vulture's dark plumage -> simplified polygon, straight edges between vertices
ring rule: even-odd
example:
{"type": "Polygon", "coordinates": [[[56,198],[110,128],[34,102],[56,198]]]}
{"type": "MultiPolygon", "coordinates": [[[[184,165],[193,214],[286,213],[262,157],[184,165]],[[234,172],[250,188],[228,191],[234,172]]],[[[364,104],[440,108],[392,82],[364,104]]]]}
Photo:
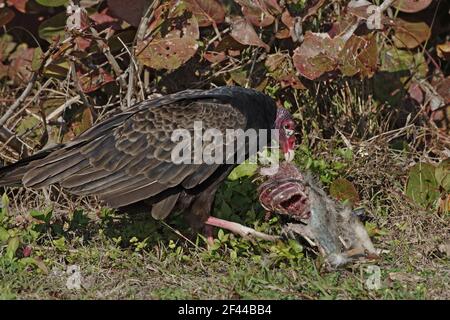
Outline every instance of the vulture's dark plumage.
{"type": "Polygon", "coordinates": [[[210,90],[188,90],[139,103],[124,112],[94,126],[70,142],[40,152],[32,156],[0,169],[0,185],[6,186],[21,185],[32,188],[37,188],[57,184],[76,195],[95,195],[112,207],[121,207],[144,200],[152,205],[152,216],[158,219],[162,219],[175,209],[188,209],[202,222],[208,216],[218,184],[228,175],[234,165],[228,164],[176,164],[171,161],[171,151],[177,143],[170,140],[174,130],[183,128],[192,131],[194,127],[194,121],[202,121],[204,128],[215,128],[225,133],[225,129],[280,129],[280,144],[284,152],[290,152],[293,147],[292,135],[293,123],[289,113],[283,109],[278,109],[272,99],[265,95],[253,90],[236,87],[221,87],[210,90]]]}

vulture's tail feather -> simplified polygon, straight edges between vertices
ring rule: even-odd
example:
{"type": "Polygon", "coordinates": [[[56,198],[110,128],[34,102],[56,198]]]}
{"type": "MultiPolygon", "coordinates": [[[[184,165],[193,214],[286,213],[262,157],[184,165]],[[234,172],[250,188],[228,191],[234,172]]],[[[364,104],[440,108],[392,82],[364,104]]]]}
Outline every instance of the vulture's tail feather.
{"type": "Polygon", "coordinates": [[[41,151],[29,157],[20,160],[14,163],[0,168],[0,186],[22,186],[23,184],[22,180],[24,175],[28,172],[30,163],[37,160],[43,159],[49,155],[52,152],[62,147],[62,145],[57,145],[57,146],[47,149],[41,151]]]}

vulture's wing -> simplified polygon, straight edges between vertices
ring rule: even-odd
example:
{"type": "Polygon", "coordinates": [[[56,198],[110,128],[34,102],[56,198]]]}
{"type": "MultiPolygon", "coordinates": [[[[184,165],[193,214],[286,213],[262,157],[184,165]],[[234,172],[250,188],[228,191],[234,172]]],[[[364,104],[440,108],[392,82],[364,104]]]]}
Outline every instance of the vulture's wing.
{"type": "MultiPolygon", "coordinates": [[[[191,134],[193,147],[194,131],[194,122],[201,121],[204,129],[211,128],[219,129],[225,137],[226,129],[246,129],[246,117],[236,108],[229,104],[212,98],[192,99],[175,99],[173,95],[171,100],[158,99],[147,102],[148,105],[139,104],[128,112],[122,113],[90,129],[73,141],[43,158],[30,163],[22,180],[24,185],[30,187],[39,187],[58,183],[70,192],[81,195],[86,194],[97,195],[113,207],[119,207],[152,197],[164,191],[179,185],[187,189],[193,188],[203,182],[217,170],[220,164],[174,164],[171,159],[171,153],[178,142],[172,142],[171,136],[175,129],[187,129],[191,134]]],[[[169,211],[167,207],[175,203],[179,194],[175,194],[157,204],[163,212],[169,211]]]]}

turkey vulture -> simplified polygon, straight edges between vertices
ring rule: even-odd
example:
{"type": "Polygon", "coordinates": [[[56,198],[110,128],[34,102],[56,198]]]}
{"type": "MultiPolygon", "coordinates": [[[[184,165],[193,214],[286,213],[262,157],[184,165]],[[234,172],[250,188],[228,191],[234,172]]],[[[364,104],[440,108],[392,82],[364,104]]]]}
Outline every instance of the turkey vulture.
{"type": "MultiPolygon", "coordinates": [[[[278,108],[271,98],[255,90],[236,87],[219,87],[209,90],[187,90],[154,99],[143,101],[116,115],[92,127],[71,141],[39,152],[32,156],[0,169],[0,185],[7,186],[22,185],[26,187],[35,188],[58,184],[70,193],[77,195],[95,195],[112,207],[118,208],[142,201],[151,205],[151,214],[156,219],[163,219],[176,209],[188,212],[188,221],[194,226],[199,227],[205,224],[218,226],[243,234],[249,229],[224,220],[209,217],[215,193],[219,185],[227,176],[236,164],[227,162],[224,154],[222,163],[173,163],[171,156],[176,144],[171,135],[178,129],[185,129],[192,133],[195,122],[201,121],[204,128],[214,128],[225,134],[226,129],[269,129],[279,129],[279,144],[288,159],[292,157],[295,140],[294,135],[294,122],[289,112],[282,108],[278,108]]],[[[271,141],[266,138],[260,146],[268,145],[271,141]]],[[[227,140],[223,145],[233,143],[227,140]]],[[[246,152],[245,156],[249,157],[250,153],[246,152]]]]}

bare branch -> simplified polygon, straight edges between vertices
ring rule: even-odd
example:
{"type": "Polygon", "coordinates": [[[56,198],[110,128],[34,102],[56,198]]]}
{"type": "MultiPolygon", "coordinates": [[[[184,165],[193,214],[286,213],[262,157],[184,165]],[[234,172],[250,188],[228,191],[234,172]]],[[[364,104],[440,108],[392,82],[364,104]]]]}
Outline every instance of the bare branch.
{"type": "Polygon", "coordinates": [[[36,72],[34,72],[27,86],[20,96],[0,119],[0,126],[3,126],[14,113],[16,109],[20,107],[23,102],[28,96],[31,92],[32,88],[33,88],[38,76],[36,72]]]}
{"type": "Polygon", "coordinates": [[[27,157],[29,153],[28,152],[29,147],[12,133],[9,129],[1,125],[0,130],[0,141],[11,148],[19,154],[20,156],[27,157]]]}

